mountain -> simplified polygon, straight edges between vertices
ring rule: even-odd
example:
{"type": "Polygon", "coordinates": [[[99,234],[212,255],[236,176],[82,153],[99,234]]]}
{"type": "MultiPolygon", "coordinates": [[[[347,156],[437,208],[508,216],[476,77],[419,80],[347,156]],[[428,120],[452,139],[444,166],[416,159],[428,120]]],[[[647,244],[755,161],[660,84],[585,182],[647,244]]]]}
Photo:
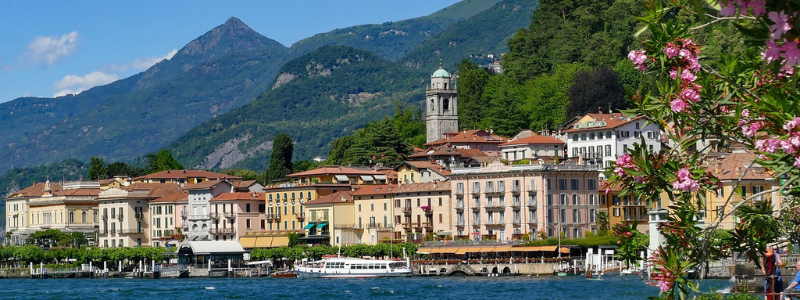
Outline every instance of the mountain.
{"type": "Polygon", "coordinates": [[[453,69],[464,57],[478,63],[490,63],[496,60],[500,60],[502,54],[509,50],[507,42],[518,30],[530,25],[533,13],[539,6],[539,0],[502,0],[489,9],[483,11],[463,21],[453,24],[440,33],[424,41],[399,60],[405,66],[412,69],[429,70],[436,67],[441,59],[445,65],[453,69]],[[495,58],[489,58],[488,54],[493,54],[495,58]]]}
{"type": "Polygon", "coordinates": [[[234,17],[226,22],[187,44],[172,59],[163,61],[143,72],[128,78],[75,95],[52,99],[34,98],[23,98],[2,104],[0,118],[4,122],[0,126],[7,134],[0,138],[0,155],[10,158],[0,162],[0,172],[14,166],[27,166],[35,164],[50,163],[70,158],[86,158],[93,155],[102,156],[109,160],[129,160],[167,145],[176,138],[198,124],[250,101],[265,90],[276,75],[281,65],[291,57],[288,48],[257,33],[234,17]]]}
{"type": "Polygon", "coordinates": [[[347,46],[373,52],[386,59],[394,61],[398,60],[423,41],[438,34],[454,23],[461,21],[492,7],[501,0],[464,0],[427,16],[400,21],[380,24],[361,25],[349,27],[315,35],[297,42],[290,47],[301,56],[322,46],[333,45],[347,46]]]}
{"type": "Polygon", "coordinates": [[[269,89],[253,101],[228,113],[219,116],[193,129],[178,139],[169,147],[180,161],[187,165],[202,169],[235,167],[262,170],[266,169],[273,138],[279,133],[287,133],[295,141],[294,156],[304,158],[326,154],[332,140],[349,134],[367,123],[392,114],[396,102],[417,104],[422,101],[426,78],[369,52],[342,46],[326,46],[286,63],[269,89]]]}

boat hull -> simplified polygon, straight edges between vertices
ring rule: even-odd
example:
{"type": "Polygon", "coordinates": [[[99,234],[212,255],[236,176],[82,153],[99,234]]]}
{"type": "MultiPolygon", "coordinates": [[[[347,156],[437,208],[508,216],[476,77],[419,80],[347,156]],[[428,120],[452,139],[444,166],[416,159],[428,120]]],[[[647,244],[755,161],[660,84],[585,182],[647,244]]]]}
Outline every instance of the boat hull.
{"type": "Polygon", "coordinates": [[[309,271],[305,271],[297,270],[297,277],[302,278],[367,278],[390,277],[405,277],[410,276],[414,273],[410,270],[403,272],[375,273],[331,273],[309,271]]]}

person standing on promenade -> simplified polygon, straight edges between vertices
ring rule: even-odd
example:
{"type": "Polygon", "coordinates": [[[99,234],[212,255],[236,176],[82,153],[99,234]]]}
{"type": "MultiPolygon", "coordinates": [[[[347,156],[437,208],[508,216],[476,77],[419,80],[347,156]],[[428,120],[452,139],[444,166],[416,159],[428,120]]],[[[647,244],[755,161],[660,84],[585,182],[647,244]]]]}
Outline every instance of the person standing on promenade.
{"type": "Polygon", "coordinates": [[[783,282],[781,276],[780,268],[783,264],[779,254],[775,253],[774,249],[768,248],[766,251],[764,258],[761,265],[761,270],[765,277],[764,289],[766,294],[765,300],[780,300],[779,294],[783,291],[783,282]]]}

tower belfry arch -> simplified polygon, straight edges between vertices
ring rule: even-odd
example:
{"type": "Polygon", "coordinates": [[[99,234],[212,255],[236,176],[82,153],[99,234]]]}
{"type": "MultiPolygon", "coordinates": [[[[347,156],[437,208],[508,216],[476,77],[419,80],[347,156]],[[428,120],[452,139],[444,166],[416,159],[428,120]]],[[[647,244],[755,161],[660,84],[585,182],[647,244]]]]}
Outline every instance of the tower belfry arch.
{"type": "Polygon", "coordinates": [[[458,132],[457,99],[457,90],[450,73],[443,69],[442,63],[440,59],[439,69],[434,72],[431,77],[431,83],[426,89],[426,114],[427,142],[431,142],[440,139],[448,132],[458,132]]]}

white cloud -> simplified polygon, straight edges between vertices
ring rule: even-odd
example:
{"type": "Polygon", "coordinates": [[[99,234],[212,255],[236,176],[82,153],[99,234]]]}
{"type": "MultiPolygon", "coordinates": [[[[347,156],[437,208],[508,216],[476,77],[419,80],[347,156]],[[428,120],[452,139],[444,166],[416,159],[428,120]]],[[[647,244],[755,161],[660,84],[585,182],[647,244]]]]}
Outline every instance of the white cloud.
{"type": "Polygon", "coordinates": [[[54,95],[54,97],[63,96],[69,94],[77,94],[90,88],[95,86],[107,84],[117,80],[119,78],[114,74],[108,74],[98,71],[96,71],[83,76],[69,75],[54,83],[53,88],[58,91],[54,95]]]}
{"type": "Polygon", "coordinates": [[[163,56],[155,57],[137,58],[132,62],[128,64],[122,65],[106,65],[101,69],[110,72],[124,72],[130,69],[140,70],[144,70],[149,68],[159,62],[163,60],[169,60],[177,53],[178,49],[174,49],[163,56]]]}
{"type": "Polygon", "coordinates": [[[35,37],[33,42],[28,45],[26,55],[32,62],[37,64],[41,63],[45,63],[51,66],[55,63],[63,58],[72,54],[77,50],[78,34],[77,30],[59,37],[45,36],[39,36],[35,37]]]}

